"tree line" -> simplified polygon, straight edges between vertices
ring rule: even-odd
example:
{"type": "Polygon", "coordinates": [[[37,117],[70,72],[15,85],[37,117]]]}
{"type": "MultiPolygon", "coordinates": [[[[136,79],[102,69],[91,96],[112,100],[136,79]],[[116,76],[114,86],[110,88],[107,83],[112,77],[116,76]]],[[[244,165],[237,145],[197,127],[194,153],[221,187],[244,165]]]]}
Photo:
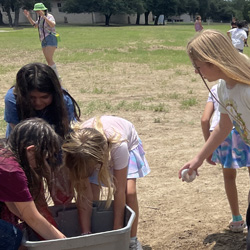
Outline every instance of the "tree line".
{"type": "MultiPolygon", "coordinates": [[[[62,0],[62,10],[67,13],[84,13],[99,12],[105,16],[105,24],[109,25],[111,16],[117,14],[137,14],[136,25],[140,24],[140,18],[141,14],[144,14],[145,19],[143,23],[149,24],[148,16],[151,12],[156,17],[154,21],[157,25],[158,17],[163,14],[166,18],[177,15],[177,16],[186,13],[193,17],[198,14],[202,16],[203,21],[210,19],[216,22],[230,22],[233,16],[240,20],[245,20],[250,22],[250,0],[62,0]]],[[[0,0],[0,5],[7,14],[10,26],[18,26],[19,14],[20,8],[31,10],[37,1],[35,0],[0,0]],[[14,20],[12,20],[11,12],[14,12],[14,20]]],[[[44,0],[43,2],[49,10],[51,5],[51,0],[44,0]]],[[[3,25],[2,13],[0,10],[0,25],[3,25]]]]}

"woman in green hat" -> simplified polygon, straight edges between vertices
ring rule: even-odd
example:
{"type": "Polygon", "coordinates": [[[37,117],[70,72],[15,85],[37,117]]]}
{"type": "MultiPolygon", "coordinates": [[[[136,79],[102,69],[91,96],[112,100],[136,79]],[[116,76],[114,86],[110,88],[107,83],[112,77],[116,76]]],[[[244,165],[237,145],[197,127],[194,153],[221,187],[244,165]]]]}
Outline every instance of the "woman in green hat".
{"type": "Polygon", "coordinates": [[[36,3],[33,10],[35,11],[38,16],[38,17],[37,21],[34,21],[31,16],[29,10],[28,12],[25,8],[24,13],[24,14],[32,25],[36,28],[38,28],[39,33],[39,37],[40,39],[43,52],[48,65],[54,70],[58,77],[59,77],[56,66],[55,62],[53,60],[53,56],[55,51],[57,47],[57,43],[56,32],[55,27],[56,23],[54,18],[53,15],[49,14],[47,9],[43,3],[36,3]]]}

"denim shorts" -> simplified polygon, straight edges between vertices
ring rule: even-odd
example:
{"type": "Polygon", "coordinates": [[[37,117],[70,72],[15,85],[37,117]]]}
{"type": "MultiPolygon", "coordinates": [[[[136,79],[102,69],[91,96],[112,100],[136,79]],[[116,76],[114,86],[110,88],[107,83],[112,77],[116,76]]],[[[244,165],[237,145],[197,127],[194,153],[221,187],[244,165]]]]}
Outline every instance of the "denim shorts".
{"type": "Polygon", "coordinates": [[[9,250],[18,250],[19,246],[20,247],[22,239],[22,234],[21,230],[17,228],[13,225],[5,221],[0,219],[0,249],[9,250]]]}
{"type": "Polygon", "coordinates": [[[49,46],[56,47],[57,47],[57,39],[55,35],[50,34],[44,38],[41,44],[42,48],[49,46]]]}

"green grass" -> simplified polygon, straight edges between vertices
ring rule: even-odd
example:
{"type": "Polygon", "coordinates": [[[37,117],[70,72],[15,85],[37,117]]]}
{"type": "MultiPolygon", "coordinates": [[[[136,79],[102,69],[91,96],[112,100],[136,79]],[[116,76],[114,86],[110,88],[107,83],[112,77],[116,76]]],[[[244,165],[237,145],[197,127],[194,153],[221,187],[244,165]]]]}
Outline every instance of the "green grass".
{"type": "MultiPolygon", "coordinates": [[[[90,78],[93,69],[97,70],[101,73],[112,72],[113,65],[119,63],[139,64],[148,68],[149,72],[153,72],[161,70],[173,69],[164,80],[162,78],[158,86],[163,89],[171,89],[171,83],[178,77],[186,78],[190,77],[192,82],[198,82],[189,67],[191,64],[186,52],[186,44],[195,34],[193,24],[169,24],[165,26],[142,25],[140,26],[114,26],[110,27],[98,26],[57,25],[57,31],[61,37],[56,54],[56,62],[59,64],[73,64],[83,65],[83,71],[88,73],[90,78]]],[[[99,97],[91,101],[79,100],[84,115],[92,114],[97,110],[100,112],[133,111],[150,111],[158,113],[168,113],[170,108],[166,103],[168,101],[178,104],[181,109],[186,109],[199,104],[196,98],[193,98],[194,90],[187,88],[186,92],[188,96],[183,97],[185,93],[180,93],[175,90],[168,94],[164,91],[159,92],[156,96],[146,96],[138,100],[131,100],[109,101],[101,96],[105,95],[109,97],[117,95],[120,88],[105,88],[105,81],[108,86],[109,80],[100,78],[91,83],[91,87],[83,85],[79,86],[79,93],[83,95],[91,95],[99,97]]],[[[13,29],[0,26],[0,30],[8,31],[0,33],[0,54],[1,58],[0,65],[0,76],[15,72],[24,64],[29,62],[43,60],[40,44],[38,37],[38,31],[29,26],[24,26],[17,29],[13,29]],[[22,58],[24,61],[17,61],[22,58]]],[[[218,24],[210,25],[204,24],[205,29],[209,28],[218,30],[224,33],[230,28],[230,24],[218,24]]],[[[157,117],[153,122],[161,122],[161,119],[157,117]]],[[[246,49],[245,54],[250,55],[250,50],[246,49]]],[[[124,75],[128,74],[124,69],[124,75]]],[[[140,85],[135,87],[140,89],[140,85]]],[[[79,77],[78,82],[82,81],[79,77]]],[[[130,78],[126,81],[130,82],[130,78]]]]}
{"type": "Polygon", "coordinates": [[[189,108],[198,104],[198,102],[196,98],[190,98],[183,100],[181,103],[181,109],[189,109],[189,108]]]}
{"type": "MultiPolygon", "coordinates": [[[[186,44],[191,37],[195,34],[193,25],[169,24],[165,26],[121,26],[117,27],[89,26],[75,26],[57,25],[57,30],[61,37],[61,42],[59,42],[59,49],[57,52],[57,61],[64,63],[100,61],[107,62],[123,62],[146,63],[150,65],[153,69],[164,69],[181,65],[186,65],[190,63],[185,51],[186,44]]],[[[9,32],[2,32],[0,38],[0,43],[5,45],[0,47],[0,56],[10,53],[20,53],[21,50],[34,52],[41,47],[38,40],[38,32],[31,27],[25,26],[19,29],[1,28],[0,29],[9,32]]],[[[230,26],[226,24],[218,25],[208,25],[204,24],[204,28],[210,28],[219,30],[225,33],[230,26]]]]}

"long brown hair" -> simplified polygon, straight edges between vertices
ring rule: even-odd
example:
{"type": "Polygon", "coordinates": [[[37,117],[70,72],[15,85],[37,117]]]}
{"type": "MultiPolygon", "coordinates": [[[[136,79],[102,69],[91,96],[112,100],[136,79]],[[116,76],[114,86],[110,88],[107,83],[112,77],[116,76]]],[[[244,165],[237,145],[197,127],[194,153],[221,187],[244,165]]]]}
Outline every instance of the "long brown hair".
{"type": "Polygon", "coordinates": [[[24,171],[28,181],[28,186],[32,196],[34,200],[39,199],[40,198],[41,188],[43,180],[46,180],[48,186],[51,184],[51,173],[58,167],[59,163],[58,159],[61,148],[62,140],[51,127],[49,124],[42,119],[38,118],[31,118],[23,121],[15,126],[8,139],[6,145],[6,147],[11,153],[24,171]],[[35,156],[36,167],[35,169],[30,165],[27,157],[26,148],[32,145],[36,146],[35,147],[35,156]]]}
{"type": "Polygon", "coordinates": [[[60,136],[65,137],[70,130],[70,123],[67,109],[65,103],[64,99],[64,95],[69,96],[73,103],[74,107],[74,115],[77,120],[81,119],[80,118],[80,109],[74,98],[67,93],[67,91],[63,90],[57,77],[53,69],[47,65],[40,63],[33,63],[23,66],[18,72],[16,78],[16,82],[14,92],[16,96],[17,109],[19,118],[21,120],[37,116],[36,111],[33,107],[31,102],[30,93],[31,91],[36,90],[40,92],[52,94],[52,102],[49,111],[45,107],[46,112],[50,112],[49,116],[51,120],[50,119],[49,123],[54,126],[55,130],[60,136]]]}

